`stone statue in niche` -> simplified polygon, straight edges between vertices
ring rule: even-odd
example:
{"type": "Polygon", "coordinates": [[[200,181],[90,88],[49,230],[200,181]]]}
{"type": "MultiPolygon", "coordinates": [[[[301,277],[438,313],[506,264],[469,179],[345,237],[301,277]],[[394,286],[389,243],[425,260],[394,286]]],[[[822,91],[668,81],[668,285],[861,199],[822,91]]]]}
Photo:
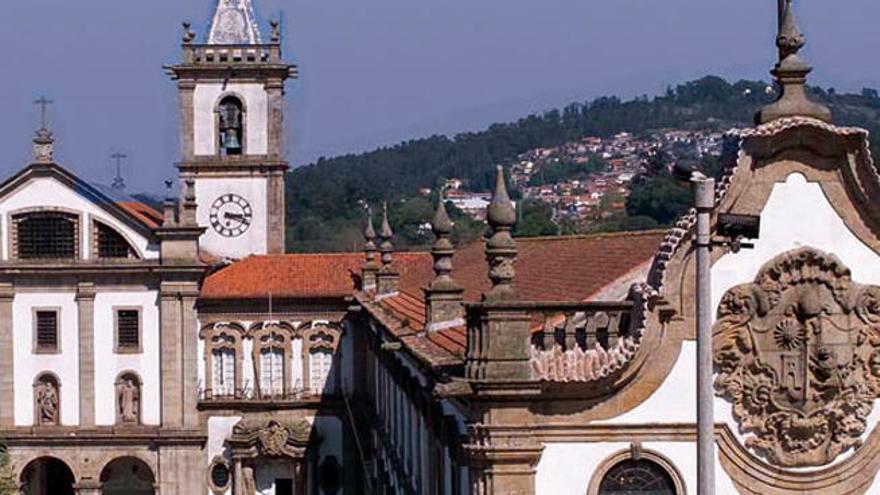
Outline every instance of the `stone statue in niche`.
{"type": "Polygon", "coordinates": [[[138,424],[140,420],[139,414],[140,408],[140,388],[138,379],[131,375],[125,375],[116,383],[117,407],[117,416],[122,424],[138,424]]]}
{"type": "Polygon", "coordinates": [[[37,423],[40,425],[59,425],[59,396],[57,384],[50,378],[44,378],[39,381],[35,388],[35,395],[37,414],[37,423]]]}
{"type": "Polygon", "coordinates": [[[730,288],[721,300],[714,329],[715,386],[717,393],[732,404],[734,417],[746,439],[746,446],[771,463],[785,467],[826,466],[843,453],[860,446],[874,402],[880,395],[880,287],[852,282],[850,270],[835,256],[810,248],[800,248],[778,256],[763,266],[753,282],[730,288]]]}

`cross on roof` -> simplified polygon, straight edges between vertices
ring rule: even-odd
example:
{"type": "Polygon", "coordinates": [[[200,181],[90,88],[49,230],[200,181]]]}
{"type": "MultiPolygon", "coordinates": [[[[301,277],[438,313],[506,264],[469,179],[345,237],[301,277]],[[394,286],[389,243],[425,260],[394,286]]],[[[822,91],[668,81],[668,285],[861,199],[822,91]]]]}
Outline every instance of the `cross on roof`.
{"type": "Polygon", "coordinates": [[[54,103],[54,101],[48,99],[44,96],[41,96],[40,98],[34,101],[34,105],[39,105],[41,108],[41,129],[48,129],[48,106],[54,103]]]}
{"type": "Polygon", "coordinates": [[[115,152],[110,157],[116,161],[116,175],[113,181],[112,186],[114,189],[121,190],[125,188],[125,184],[124,180],[121,175],[121,168],[123,160],[128,157],[126,154],[119,152],[115,152]]]}

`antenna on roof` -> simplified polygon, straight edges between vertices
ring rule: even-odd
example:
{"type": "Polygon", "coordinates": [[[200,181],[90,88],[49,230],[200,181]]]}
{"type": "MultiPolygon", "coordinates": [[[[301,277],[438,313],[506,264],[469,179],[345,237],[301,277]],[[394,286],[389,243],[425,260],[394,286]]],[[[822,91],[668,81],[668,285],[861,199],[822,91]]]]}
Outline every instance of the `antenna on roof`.
{"type": "Polygon", "coordinates": [[[111,158],[115,160],[116,164],[116,174],[111,187],[116,190],[121,191],[125,189],[125,183],[122,177],[121,171],[122,161],[129,157],[125,154],[120,152],[116,152],[111,154],[111,158]]]}

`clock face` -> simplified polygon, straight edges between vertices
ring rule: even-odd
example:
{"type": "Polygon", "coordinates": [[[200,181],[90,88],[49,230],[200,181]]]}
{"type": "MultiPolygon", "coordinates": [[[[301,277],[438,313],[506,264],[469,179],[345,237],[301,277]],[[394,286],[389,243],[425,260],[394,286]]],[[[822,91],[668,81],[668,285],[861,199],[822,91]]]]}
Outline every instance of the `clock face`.
{"type": "Polygon", "coordinates": [[[241,236],[248,230],[252,222],[253,211],[247,200],[240,196],[235,194],[224,194],[216,199],[211,206],[210,215],[210,222],[213,229],[218,233],[223,236],[232,238],[241,236]]]}

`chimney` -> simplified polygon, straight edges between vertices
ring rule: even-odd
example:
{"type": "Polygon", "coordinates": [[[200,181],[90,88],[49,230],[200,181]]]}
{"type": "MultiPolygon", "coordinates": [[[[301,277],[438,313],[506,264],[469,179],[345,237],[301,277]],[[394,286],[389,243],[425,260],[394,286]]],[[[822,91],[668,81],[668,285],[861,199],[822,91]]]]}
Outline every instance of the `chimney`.
{"type": "Polygon", "coordinates": [[[382,265],[377,274],[377,295],[382,296],[392,295],[397,293],[399,289],[399,275],[395,270],[393,266],[393,259],[394,247],[392,241],[393,233],[390,227],[388,219],[387,202],[383,204],[383,216],[379,236],[382,242],[380,243],[379,250],[381,254],[381,263],[382,265]]]}
{"type": "Polygon", "coordinates": [[[363,234],[365,239],[364,248],[365,261],[362,266],[361,275],[361,291],[366,292],[375,291],[377,287],[377,273],[379,269],[376,259],[378,251],[375,243],[376,235],[372,218],[372,213],[368,212],[366,225],[363,234]]]}
{"type": "Polygon", "coordinates": [[[435,235],[436,239],[431,252],[434,262],[435,277],[431,284],[424,290],[426,305],[427,328],[429,332],[465,325],[465,311],[463,303],[463,297],[464,289],[454,282],[451,276],[453,265],[454,247],[450,238],[453,231],[453,225],[448,216],[445,206],[445,201],[441,193],[436,211],[432,224],[432,230],[435,235]]]}

